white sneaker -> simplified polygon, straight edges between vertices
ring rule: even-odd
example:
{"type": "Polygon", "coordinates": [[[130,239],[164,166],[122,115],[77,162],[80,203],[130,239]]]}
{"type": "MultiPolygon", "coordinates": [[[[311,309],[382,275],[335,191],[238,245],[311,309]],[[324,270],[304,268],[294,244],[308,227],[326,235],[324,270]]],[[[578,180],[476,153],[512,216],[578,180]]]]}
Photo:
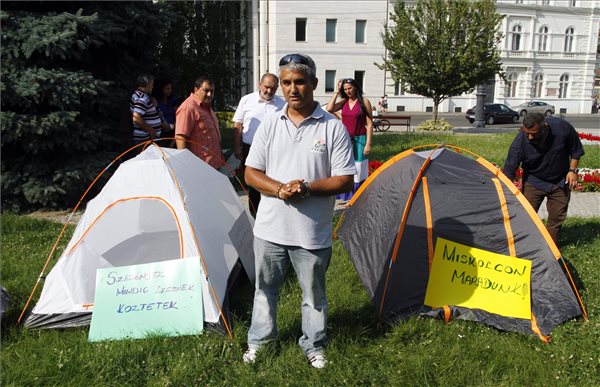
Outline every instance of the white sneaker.
{"type": "Polygon", "coordinates": [[[317,353],[308,357],[308,361],[311,366],[315,368],[320,369],[325,368],[328,362],[327,361],[325,355],[321,353],[317,353]]]}
{"type": "Polygon", "coordinates": [[[248,348],[248,350],[244,353],[242,358],[244,363],[252,364],[253,363],[256,361],[257,353],[258,353],[258,349],[252,348],[248,348]]]}

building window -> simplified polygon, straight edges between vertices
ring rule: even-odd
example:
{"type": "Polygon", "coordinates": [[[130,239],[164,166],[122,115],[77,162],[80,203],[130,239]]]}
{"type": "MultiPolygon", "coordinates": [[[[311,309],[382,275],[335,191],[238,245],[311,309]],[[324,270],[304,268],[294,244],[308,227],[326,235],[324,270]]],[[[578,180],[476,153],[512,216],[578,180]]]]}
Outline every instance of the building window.
{"type": "Polygon", "coordinates": [[[334,70],[326,70],[325,73],[325,92],[334,92],[336,84],[335,86],[336,71],[334,70]]]}
{"type": "Polygon", "coordinates": [[[564,51],[567,52],[571,52],[572,50],[574,35],[574,28],[570,27],[566,29],[565,34],[564,51]]]}
{"type": "Polygon", "coordinates": [[[576,5],[576,0],[570,0],[569,3],[570,6],[575,7],[576,5]]]}
{"type": "Polygon", "coordinates": [[[543,26],[539,29],[538,40],[538,51],[547,51],[548,30],[548,26],[543,26]]]}
{"type": "Polygon", "coordinates": [[[533,91],[533,97],[536,98],[541,98],[542,94],[543,82],[543,73],[539,73],[535,76],[534,80],[533,91]]]}
{"type": "Polygon", "coordinates": [[[406,83],[403,81],[396,81],[394,84],[394,95],[405,95],[406,91],[406,83]]]}
{"type": "Polygon", "coordinates": [[[326,42],[336,42],[337,19],[326,19],[326,42]]]}
{"type": "Polygon", "coordinates": [[[513,73],[512,73],[508,75],[507,80],[507,97],[516,97],[517,93],[517,88],[518,78],[517,74],[513,73]]]}
{"type": "Polygon", "coordinates": [[[560,78],[559,87],[559,93],[558,98],[567,98],[568,92],[569,77],[567,74],[563,74],[560,78]]]}
{"type": "Polygon", "coordinates": [[[542,5],[550,5],[550,0],[542,0],[542,5]]]}
{"type": "Polygon", "coordinates": [[[358,71],[358,70],[354,72],[354,79],[361,89],[362,90],[364,91],[364,85],[363,83],[365,71],[358,71]]]}
{"type": "Polygon", "coordinates": [[[305,18],[296,18],[296,41],[300,41],[302,42],[306,41],[306,31],[307,19],[305,18]]]}
{"type": "Polygon", "coordinates": [[[521,26],[519,25],[515,25],[512,30],[512,37],[511,50],[514,51],[519,51],[520,47],[521,33],[521,26]]]}
{"type": "Polygon", "coordinates": [[[523,4],[523,0],[515,0],[515,3],[518,4],[523,4]]]}
{"type": "Polygon", "coordinates": [[[356,20],[356,24],[355,41],[357,43],[365,43],[366,41],[366,25],[367,21],[365,20],[356,20]]]}

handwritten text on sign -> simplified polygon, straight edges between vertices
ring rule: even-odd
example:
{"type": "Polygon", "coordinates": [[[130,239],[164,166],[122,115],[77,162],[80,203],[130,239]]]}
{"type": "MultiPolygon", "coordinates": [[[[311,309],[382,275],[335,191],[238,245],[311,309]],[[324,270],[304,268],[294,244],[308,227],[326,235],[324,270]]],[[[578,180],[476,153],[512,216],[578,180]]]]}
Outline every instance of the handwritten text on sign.
{"type": "Polygon", "coordinates": [[[198,257],[121,267],[116,267],[97,270],[95,299],[89,336],[89,341],[126,338],[142,338],[149,334],[157,334],[169,336],[201,333],[203,328],[203,306],[201,286],[201,269],[198,257]]]}
{"type": "Polygon", "coordinates": [[[503,316],[527,319],[531,318],[530,286],[531,268],[531,261],[499,254],[479,249],[438,238],[436,242],[434,256],[425,299],[425,304],[434,307],[439,307],[445,305],[453,305],[480,309],[503,316]]]}

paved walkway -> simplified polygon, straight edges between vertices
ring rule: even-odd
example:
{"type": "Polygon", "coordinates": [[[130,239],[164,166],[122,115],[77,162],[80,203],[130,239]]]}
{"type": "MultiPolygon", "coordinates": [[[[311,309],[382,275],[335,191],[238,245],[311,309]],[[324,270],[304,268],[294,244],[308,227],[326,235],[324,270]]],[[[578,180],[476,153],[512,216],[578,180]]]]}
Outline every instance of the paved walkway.
{"type": "MultiPolygon", "coordinates": [[[[600,192],[572,192],[567,215],[569,217],[600,217],[600,192]]],[[[547,218],[546,204],[544,200],[538,213],[542,219],[547,218]]]]}

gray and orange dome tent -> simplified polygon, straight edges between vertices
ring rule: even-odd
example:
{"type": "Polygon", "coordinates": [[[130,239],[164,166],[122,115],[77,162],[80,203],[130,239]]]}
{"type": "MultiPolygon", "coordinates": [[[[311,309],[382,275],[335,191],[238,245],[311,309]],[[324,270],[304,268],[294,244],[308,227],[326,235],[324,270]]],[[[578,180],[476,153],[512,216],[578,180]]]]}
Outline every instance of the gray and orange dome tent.
{"type": "Polygon", "coordinates": [[[362,281],[378,310],[380,319],[389,323],[412,314],[477,321],[503,330],[533,334],[548,342],[551,330],[558,324],[581,314],[587,319],[584,306],[561,254],[536,213],[519,190],[496,166],[467,150],[448,145],[427,145],[405,151],[387,161],[366,180],[349,203],[336,228],[335,237],[339,239],[347,250],[362,281]]]}

